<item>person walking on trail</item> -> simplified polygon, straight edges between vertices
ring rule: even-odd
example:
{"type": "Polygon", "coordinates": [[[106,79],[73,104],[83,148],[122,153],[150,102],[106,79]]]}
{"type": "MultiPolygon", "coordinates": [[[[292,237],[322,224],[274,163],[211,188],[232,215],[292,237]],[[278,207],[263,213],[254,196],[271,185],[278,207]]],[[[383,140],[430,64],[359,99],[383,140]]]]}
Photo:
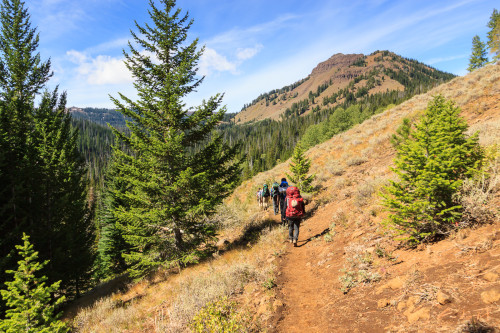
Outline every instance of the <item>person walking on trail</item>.
{"type": "Polygon", "coordinates": [[[298,188],[294,186],[289,186],[286,191],[286,218],[288,222],[289,234],[289,242],[293,243],[293,247],[297,247],[297,243],[299,234],[299,230],[301,221],[305,213],[305,205],[302,197],[298,188]]]}
{"type": "Polygon", "coordinates": [[[262,191],[263,203],[263,209],[267,211],[269,204],[270,196],[271,196],[268,185],[264,183],[262,191]]]}
{"type": "Polygon", "coordinates": [[[260,187],[259,190],[257,192],[257,201],[259,205],[259,207],[262,207],[263,203],[262,198],[262,190],[260,187]]]}
{"type": "Polygon", "coordinates": [[[285,204],[286,198],[286,191],[289,185],[288,184],[286,180],[286,178],[281,178],[281,183],[278,188],[279,192],[280,201],[281,221],[282,225],[286,225],[286,208],[285,204]]]}
{"type": "Polygon", "coordinates": [[[274,213],[276,216],[279,212],[280,199],[279,192],[279,184],[276,182],[274,182],[272,186],[271,192],[271,196],[273,201],[273,205],[274,213]]]}

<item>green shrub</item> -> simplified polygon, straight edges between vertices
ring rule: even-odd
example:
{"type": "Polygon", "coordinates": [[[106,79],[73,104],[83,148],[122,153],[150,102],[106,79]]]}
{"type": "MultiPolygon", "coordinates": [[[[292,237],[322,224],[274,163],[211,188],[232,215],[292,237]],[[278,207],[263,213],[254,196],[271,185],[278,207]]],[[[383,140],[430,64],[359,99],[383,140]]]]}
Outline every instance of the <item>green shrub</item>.
{"type": "Polygon", "coordinates": [[[441,96],[436,96],[429,104],[425,113],[417,125],[413,129],[409,121],[405,121],[392,141],[397,150],[394,171],[398,176],[400,180],[390,182],[383,194],[384,204],[391,213],[386,224],[402,235],[402,239],[413,245],[448,234],[451,229],[457,226],[462,212],[462,207],[456,197],[462,186],[463,180],[475,174],[480,167],[483,156],[483,152],[478,143],[477,133],[469,137],[465,134],[468,127],[464,119],[459,116],[460,109],[454,106],[453,102],[447,101],[441,96]]]}
{"type": "Polygon", "coordinates": [[[235,302],[230,301],[227,297],[223,297],[223,298],[209,303],[202,308],[196,315],[191,322],[190,327],[194,332],[201,333],[210,333],[215,332],[219,333],[248,332],[250,320],[249,316],[241,312],[237,311],[235,302]]]}

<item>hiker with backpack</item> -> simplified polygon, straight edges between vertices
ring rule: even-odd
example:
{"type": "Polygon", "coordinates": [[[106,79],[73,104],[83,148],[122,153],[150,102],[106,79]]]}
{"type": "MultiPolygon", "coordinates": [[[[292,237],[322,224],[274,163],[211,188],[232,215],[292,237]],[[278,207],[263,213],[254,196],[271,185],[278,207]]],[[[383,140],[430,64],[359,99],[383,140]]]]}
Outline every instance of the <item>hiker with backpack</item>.
{"type": "Polygon", "coordinates": [[[276,216],[279,212],[280,199],[279,190],[279,184],[276,182],[274,182],[272,186],[271,192],[271,196],[273,201],[273,205],[274,213],[276,216]]]}
{"type": "Polygon", "coordinates": [[[281,178],[281,183],[278,188],[279,194],[280,205],[281,217],[281,223],[285,226],[287,222],[286,219],[286,204],[285,206],[286,200],[286,191],[288,187],[288,182],[287,184],[286,178],[281,178]]]}
{"type": "Polygon", "coordinates": [[[260,187],[259,190],[257,192],[257,200],[260,208],[261,206],[262,208],[263,203],[262,196],[262,190],[260,187]]]}
{"type": "Polygon", "coordinates": [[[298,188],[294,186],[289,186],[286,191],[286,218],[288,222],[289,234],[289,242],[294,244],[292,245],[297,248],[297,243],[299,234],[299,230],[301,221],[305,213],[305,204],[303,199],[298,188]]]}
{"type": "Polygon", "coordinates": [[[264,210],[266,210],[268,209],[270,196],[271,195],[267,184],[264,184],[263,187],[262,192],[263,202],[263,206],[264,210]]]}

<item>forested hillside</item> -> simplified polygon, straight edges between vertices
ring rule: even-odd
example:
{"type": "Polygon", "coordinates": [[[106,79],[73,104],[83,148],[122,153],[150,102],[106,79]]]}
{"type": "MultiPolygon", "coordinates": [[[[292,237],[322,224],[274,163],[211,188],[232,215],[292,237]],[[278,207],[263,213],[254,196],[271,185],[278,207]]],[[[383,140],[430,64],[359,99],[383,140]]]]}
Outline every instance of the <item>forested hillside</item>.
{"type": "MultiPolygon", "coordinates": [[[[261,95],[249,104],[238,114],[227,113],[217,129],[229,145],[233,145],[239,142],[243,145],[238,157],[246,157],[243,167],[242,178],[246,179],[262,171],[268,170],[280,162],[289,158],[297,142],[301,141],[306,148],[322,142],[378,113],[384,111],[388,106],[396,105],[455,77],[414,60],[404,58],[388,51],[377,51],[369,55],[347,55],[337,54],[317,66],[308,77],[297,82],[261,95]],[[275,110],[281,110],[278,117],[275,110]]],[[[112,142],[111,133],[102,128],[79,123],[78,127],[84,130],[79,146],[91,166],[89,171],[94,179],[99,179],[110,152],[108,144],[112,142]],[[92,133],[98,135],[94,140],[92,133]]],[[[110,109],[80,108],[70,108],[71,113],[74,118],[91,121],[103,125],[107,123],[118,128],[125,128],[125,117],[116,111],[110,109]]]]}
{"type": "Polygon", "coordinates": [[[240,112],[233,123],[220,127],[225,139],[231,143],[241,141],[243,145],[241,155],[246,154],[247,158],[243,167],[243,178],[246,179],[262,171],[267,170],[280,162],[289,158],[297,142],[301,141],[306,148],[322,142],[384,110],[389,106],[398,104],[414,96],[452,79],[454,75],[439,71],[414,60],[406,59],[388,51],[377,51],[368,56],[336,54],[316,67],[308,78],[280,89],[261,95],[240,112]],[[265,119],[260,122],[255,119],[265,119]],[[254,120],[246,123],[250,119],[254,120]]]}

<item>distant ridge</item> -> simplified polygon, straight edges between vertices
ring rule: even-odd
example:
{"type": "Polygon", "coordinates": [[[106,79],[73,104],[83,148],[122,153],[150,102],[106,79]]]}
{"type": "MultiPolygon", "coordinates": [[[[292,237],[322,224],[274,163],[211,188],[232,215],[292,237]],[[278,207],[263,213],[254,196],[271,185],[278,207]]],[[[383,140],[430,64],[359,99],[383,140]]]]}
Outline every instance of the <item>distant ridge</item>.
{"type": "Polygon", "coordinates": [[[244,106],[242,110],[235,118],[235,123],[241,123],[266,119],[267,118],[276,119],[292,113],[298,113],[294,109],[294,104],[300,105],[299,115],[306,114],[314,109],[337,106],[343,103],[352,94],[357,98],[382,92],[393,91],[401,91],[411,95],[423,92],[455,77],[454,75],[440,71],[415,60],[407,59],[388,51],[376,51],[370,55],[356,54],[344,54],[338,53],[317,65],[311,72],[309,76],[291,85],[262,94],[251,103],[244,106]]]}

